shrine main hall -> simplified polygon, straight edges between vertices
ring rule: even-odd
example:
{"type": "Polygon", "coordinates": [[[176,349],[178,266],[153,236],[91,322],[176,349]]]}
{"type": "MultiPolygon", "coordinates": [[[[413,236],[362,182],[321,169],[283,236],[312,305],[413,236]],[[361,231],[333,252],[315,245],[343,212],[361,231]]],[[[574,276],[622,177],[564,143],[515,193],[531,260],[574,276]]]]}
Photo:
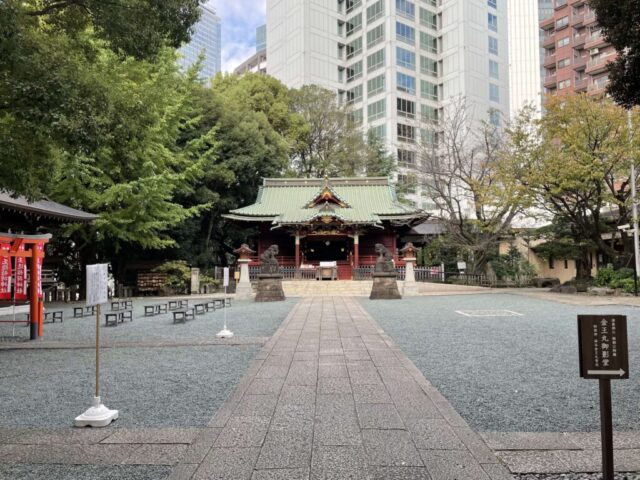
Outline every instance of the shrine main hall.
{"type": "Polygon", "coordinates": [[[256,252],[254,263],[270,245],[276,244],[279,248],[278,260],[281,266],[298,268],[302,271],[318,267],[321,262],[334,262],[337,267],[337,278],[343,280],[353,279],[355,268],[375,265],[375,245],[381,243],[391,252],[397,265],[402,263],[398,258],[399,238],[427,217],[424,211],[400,202],[397,197],[395,187],[386,177],[360,177],[354,178],[306,179],[294,178],[264,179],[254,204],[230,211],[225,217],[230,220],[257,227],[257,236],[254,241],[256,252]]]}

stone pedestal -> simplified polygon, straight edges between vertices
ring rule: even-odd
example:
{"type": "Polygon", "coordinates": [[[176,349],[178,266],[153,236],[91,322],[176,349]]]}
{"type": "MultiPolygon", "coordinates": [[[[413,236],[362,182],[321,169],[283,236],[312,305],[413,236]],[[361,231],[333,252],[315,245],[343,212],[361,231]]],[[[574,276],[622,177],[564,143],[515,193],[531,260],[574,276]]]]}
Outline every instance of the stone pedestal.
{"type": "Polygon", "coordinates": [[[258,274],[257,291],[255,301],[258,302],[282,301],[286,299],[284,293],[282,286],[282,274],[258,274]]]}
{"type": "Polygon", "coordinates": [[[414,266],[415,258],[405,258],[406,265],[405,266],[405,279],[402,286],[402,296],[418,296],[418,286],[415,280],[415,275],[414,266]]]}
{"type": "Polygon", "coordinates": [[[373,273],[373,286],[369,299],[400,299],[402,298],[398,289],[397,281],[395,272],[388,273],[373,273]]]}
{"type": "Polygon", "coordinates": [[[253,291],[249,276],[249,268],[248,268],[250,260],[248,259],[239,259],[238,263],[240,266],[240,277],[236,286],[236,299],[246,299],[253,298],[253,291]]]}

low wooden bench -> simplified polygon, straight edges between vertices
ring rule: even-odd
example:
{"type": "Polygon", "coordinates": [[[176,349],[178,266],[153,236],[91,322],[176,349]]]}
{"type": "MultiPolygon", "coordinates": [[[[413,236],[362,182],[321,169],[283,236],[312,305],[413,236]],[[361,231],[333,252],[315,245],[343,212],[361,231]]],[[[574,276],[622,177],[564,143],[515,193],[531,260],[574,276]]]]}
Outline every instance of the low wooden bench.
{"type": "Polygon", "coordinates": [[[96,313],[96,306],[86,306],[84,307],[80,306],[78,307],[74,307],[73,310],[73,314],[74,318],[80,318],[91,315],[95,315],[96,313]]]}
{"type": "Polygon", "coordinates": [[[111,304],[111,310],[114,311],[124,310],[131,309],[133,308],[132,301],[133,300],[121,300],[117,301],[112,301],[111,304]]]}
{"type": "Polygon", "coordinates": [[[157,306],[158,310],[157,314],[164,314],[168,313],[167,304],[158,304],[157,306]]]}
{"type": "Polygon", "coordinates": [[[196,304],[194,305],[195,311],[195,315],[204,315],[206,311],[206,307],[204,303],[200,303],[202,304],[196,304]]]}
{"type": "Polygon", "coordinates": [[[155,304],[153,305],[145,305],[144,308],[144,316],[153,316],[158,315],[162,313],[167,313],[168,309],[167,308],[167,304],[155,304]]]}
{"type": "MultiPolygon", "coordinates": [[[[60,320],[61,323],[63,323],[63,311],[45,311],[44,314],[44,319],[46,323],[51,323],[55,323],[56,320],[60,320]],[[47,320],[52,320],[49,322],[47,322],[47,320]]],[[[30,315],[31,314],[27,313],[27,320],[30,320],[30,315]]]]}
{"type": "Polygon", "coordinates": [[[126,310],[119,312],[119,320],[122,324],[125,320],[129,320],[131,323],[133,320],[133,314],[132,310],[126,310]]]}
{"type": "Polygon", "coordinates": [[[105,325],[108,326],[116,326],[118,325],[119,313],[115,312],[108,312],[110,313],[105,313],[105,325]]]}
{"type": "Polygon", "coordinates": [[[214,301],[208,301],[203,305],[205,305],[205,309],[207,312],[216,310],[215,303],[214,301]]]}
{"type": "Polygon", "coordinates": [[[218,308],[224,308],[231,307],[231,300],[230,296],[225,298],[218,298],[213,300],[214,303],[215,301],[215,307],[218,308]]]}
{"type": "Polygon", "coordinates": [[[187,308],[173,311],[173,323],[184,323],[188,320],[193,320],[195,317],[193,306],[192,308],[187,308]]]}

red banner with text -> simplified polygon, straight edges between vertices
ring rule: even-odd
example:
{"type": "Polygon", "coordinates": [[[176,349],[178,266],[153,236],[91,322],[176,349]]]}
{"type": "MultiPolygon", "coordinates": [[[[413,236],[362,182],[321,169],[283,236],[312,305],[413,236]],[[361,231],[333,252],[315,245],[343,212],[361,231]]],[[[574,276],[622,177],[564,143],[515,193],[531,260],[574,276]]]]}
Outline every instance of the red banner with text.
{"type": "Polygon", "coordinates": [[[43,298],[42,281],[42,268],[44,252],[44,243],[36,243],[36,249],[38,253],[37,264],[37,284],[38,298],[43,298]]]}
{"type": "MultiPolygon", "coordinates": [[[[27,289],[28,285],[27,270],[27,259],[24,257],[16,257],[15,268],[15,300],[22,301],[27,300],[27,289]]],[[[24,245],[20,245],[17,251],[25,251],[24,245]]]]}
{"type": "MultiPolygon", "coordinates": [[[[12,261],[10,256],[2,256],[0,259],[0,300],[11,300],[12,273],[12,261]]],[[[0,243],[0,250],[8,253],[11,247],[10,243],[0,243]]]]}

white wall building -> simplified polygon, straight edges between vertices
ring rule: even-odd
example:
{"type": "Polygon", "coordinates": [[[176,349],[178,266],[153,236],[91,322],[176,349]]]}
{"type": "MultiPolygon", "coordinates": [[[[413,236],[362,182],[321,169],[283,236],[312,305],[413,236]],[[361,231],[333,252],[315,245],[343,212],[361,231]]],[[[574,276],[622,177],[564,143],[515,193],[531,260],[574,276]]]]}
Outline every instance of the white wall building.
{"type": "Polygon", "coordinates": [[[539,5],[529,0],[509,0],[509,12],[508,16],[509,30],[509,70],[510,92],[510,111],[512,119],[525,105],[532,104],[537,112],[541,112],[542,96],[542,86],[540,72],[539,5]]]}
{"type": "Polygon", "coordinates": [[[354,118],[362,122],[365,131],[372,129],[386,140],[389,150],[396,154],[401,167],[410,170],[418,161],[417,146],[423,121],[435,121],[450,101],[464,97],[473,118],[497,124],[510,116],[507,29],[507,0],[267,0],[267,41],[268,73],[294,89],[307,84],[316,84],[339,92],[341,99],[352,104],[354,118]]]}

